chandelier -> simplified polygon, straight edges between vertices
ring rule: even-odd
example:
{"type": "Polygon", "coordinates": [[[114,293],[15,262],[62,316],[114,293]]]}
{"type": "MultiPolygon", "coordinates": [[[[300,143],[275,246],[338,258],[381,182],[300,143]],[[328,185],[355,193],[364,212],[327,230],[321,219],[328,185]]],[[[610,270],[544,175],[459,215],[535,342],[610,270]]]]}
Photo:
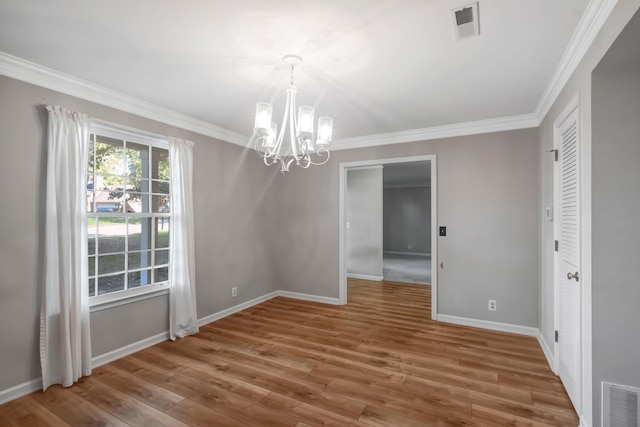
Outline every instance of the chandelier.
{"type": "Polygon", "coordinates": [[[256,152],[262,157],[267,166],[279,163],[283,174],[289,171],[289,167],[294,163],[303,168],[307,168],[312,165],[321,165],[329,161],[329,148],[332,138],[332,132],[333,120],[327,116],[318,118],[317,137],[314,141],[314,108],[309,106],[300,106],[296,114],[296,97],[297,89],[294,83],[294,68],[302,62],[302,58],[297,55],[286,55],[283,59],[284,64],[290,65],[290,84],[286,91],[287,95],[285,109],[279,134],[277,124],[272,122],[272,112],[273,108],[270,103],[262,102],[257,103],[254,129],[255,147],[256,152]],[[288,144],[284,141],[287,125],[290,140],[288,144]]]}

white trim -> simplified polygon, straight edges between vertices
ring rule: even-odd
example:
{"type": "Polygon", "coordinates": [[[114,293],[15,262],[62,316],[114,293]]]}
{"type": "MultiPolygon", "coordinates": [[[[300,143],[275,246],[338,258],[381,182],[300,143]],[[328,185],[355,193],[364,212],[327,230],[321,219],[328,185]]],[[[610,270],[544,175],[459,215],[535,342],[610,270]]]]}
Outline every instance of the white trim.
{"type": "Polygon", "coordinates": [[[253,306],[269,300],[277,296],[279,291],[275,291],[270,293],[253,299],[212,314],[199,319],[198,320],[198,325],[201,326],[208,324],[220,319],[244,310],[253,306]]]}
{"type": "Polygon", "coordinates": [[[534,113],[538,124],[542,122],[571,76],[572,76],[578,66],[612,11],[618,0],[591,0],[588,5],[560,61],[539,102],[534,113]]]}
{"type": "Polygon", "coordinates": [[[358,167],[350,168],[350,170],[360,170],[379,169],[383,169],[383,165],[366,165],[368,166],[364,166],[358,167]]]}
{"type": "Polygon", "coordinates": [[[148,102],[78,78],[0,51],[0,74],[26,82],[123,111],[208,136],[238,145],[246,147],[250,138],[233,131],[221,127],[148,102]]]}
{"type": "Polygon", "coordinates": [[[402,255],[406,255],[422,257],[431,257],[431,253],[419,253],[411,252],[391,251],[383,251],[383,254],[402,255]]]}
{"type": "Polygon", "coordinates": [[[333,305],[343,305],[340,299],[328,297],[314,295],[302,293],[286,291],[277,291],[277,296],[296,299],[301,300],[321,303],[333,305]]]}
{"type": "Polygon", "coordinates": [[[141,292],[138,294],[133,295],[129,292],[115,292],[112,294],[105,294],[105,296],[109,295],[115,297],[108,300],[93,302],[90,301],[90,311],[91,313],[119,306],[144,300],[157,297],[157,296],[166,295],[169,293],[169,284],[164,284],[161,288],[150,290],[142,288],[136,288],[139,289],[143,289],[147,292],[141,292]]]}
{"type": "Polygon", "coordinates": [[[92,369],[119,359],[157,344],[167,341],[169,338],[169,332],[166,331],[119,348],[92,358],[92,369]]]}
{"type": "Polygon", "coordinates": [[[510,324],[491,321],[467,318],[449,315],[439,314],[436,319],[442,322],[479,328],[512,333],[536,337],[540,334],[538,328],[510,324]]]}
{"type": "Polygon", "coordinates": [[[537,339],[541,347],[549,365],[550,369],[557,375],[557,371],[555,368],[554,354],[548,345],[544,337],[540,331],[538,331],[537,339]]]}
{"type": "Polygon", "coordinates": [[[580,422],[579,427],[591,427],[591,424],[582,416],[580,416],[580,422]]]}
{"type": "Polygon", "coordinates": [[[540,123],[537,117],[534,113],[522,115],[447,125],[418,129],[340,139],[335,140],[331,147],[332,151],[403,143],[480,134],[537,127],[540,123]]]}
{"type": "MultiPolygon", "coordinates": [[[[414,162],[427,161],[431,161],[431,237],[432,259],[438,260],[437,247],[437,240],[438,236],[437,229],[437,157],[435,154],[425,155],[369,160],[362,161],[344,162],[340,163],[339,170],[339,246],[338,250],[339,264],[339,298],[340,304],[347,304],[347,277],[345,257],[346,256],[345,241],[345,225],[346,183],[347,169],[357,168],[367,166],[414,162]]],[[[431,289],[432,320],[436,320],[438,305],[437,285],[438,273],[437,268],[432,268],[431,289]]]]}
{"type": "Polygon", "coordinates": [[[347,272],[347,277],[350,278],[365,280],[376,281],[384,281],[384,276],[368,275],[352,273],[347,272]]]}
{"type": "Polygon", "coordinates": [[[0,391],[0,405],[19,398],[29,394],[37,391],[42,390],[43,385],[41,377],[36,379],[31,380],[7,389],[0,391]]]}

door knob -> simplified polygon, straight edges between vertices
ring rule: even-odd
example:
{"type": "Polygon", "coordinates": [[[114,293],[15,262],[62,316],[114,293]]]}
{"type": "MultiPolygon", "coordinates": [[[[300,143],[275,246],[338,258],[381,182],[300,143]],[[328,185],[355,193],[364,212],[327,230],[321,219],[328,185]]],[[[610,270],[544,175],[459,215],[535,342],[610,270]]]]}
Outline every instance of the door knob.
{"type": "Polygon", "coordinates": [[[577,272],[576,271],[573,275],[570,271],[568,274],[567,272],[567,278],[570,280],[575,279],[577,283],[579,280],[579,273],[577,272]]]}

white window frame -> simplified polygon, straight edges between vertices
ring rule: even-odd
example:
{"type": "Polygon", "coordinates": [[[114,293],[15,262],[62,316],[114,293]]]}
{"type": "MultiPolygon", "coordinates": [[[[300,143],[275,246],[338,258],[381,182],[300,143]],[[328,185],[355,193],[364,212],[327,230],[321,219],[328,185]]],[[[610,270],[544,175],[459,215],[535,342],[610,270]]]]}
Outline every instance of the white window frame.
{"type": "MultiPolygon", "coordinates": [[[[121,290],[99,295],[90,296],[89,301],[92,312],[101,310],[115,306],[134,302],[168,293],[170,285],[167,281],[121,290]]],[[[169,142],[167,138],[135,129],[124,127],[101,121],[94,120],[90,133],[102,136],[168,150],[169,142]]],[[[159,213],[149,212],[148,218],[152,220],[156,218],[172,218],[172,213],[159,213]]],[[[139,213],[117,212],[117,218],[141,218],[139,213]]],[[[113,217],[113,214],[101,212],[87,213],[87,218],[94,217],[94,218],[113,217]]],[[[125,269],[122,273],[126,275],[130,272],[141,271],[147,268],[129,270],[125,261],[125,269]]],[[[152,254],[155,249],[155,239],[151,239],[152,246],[149,250],[152,254]]],[[[94,276],[97,280],[98,263],[96,261],[94,276]]],[[[169,256],[172,248],[168,245],[169,256]]],[[[149,186],[153,180],[149,176],[149,186]]],[[[152,194],[150,186],[148,194],[152,194]]],[[[128,254],[127,250],[121,253],[128,254]]],[[[169,197],[171,201],[171,191],[169,197]]]]}

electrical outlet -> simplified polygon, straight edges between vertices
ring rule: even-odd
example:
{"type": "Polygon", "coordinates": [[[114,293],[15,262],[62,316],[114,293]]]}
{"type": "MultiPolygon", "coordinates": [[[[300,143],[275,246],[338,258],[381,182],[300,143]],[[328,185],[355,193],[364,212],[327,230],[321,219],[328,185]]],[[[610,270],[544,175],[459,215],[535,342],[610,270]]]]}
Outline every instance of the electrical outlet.
{"type": "Polygon", "coordinates": [[[488,310],[491,311],[496,311],[497,309],[497,304],[496,300],[488,300],[488,310]]]}
{"type": "Polygon", "coordinates": [[[237,297],[238,292],[237,291],[237,287],[232,287],[231,291],[232,297],[237,297]]]}
{"type": "Polygon", "coordinates": [[[408,244],[408,249],[411,250],[412,249],[412,245],[410,244],[408,244]]]}

